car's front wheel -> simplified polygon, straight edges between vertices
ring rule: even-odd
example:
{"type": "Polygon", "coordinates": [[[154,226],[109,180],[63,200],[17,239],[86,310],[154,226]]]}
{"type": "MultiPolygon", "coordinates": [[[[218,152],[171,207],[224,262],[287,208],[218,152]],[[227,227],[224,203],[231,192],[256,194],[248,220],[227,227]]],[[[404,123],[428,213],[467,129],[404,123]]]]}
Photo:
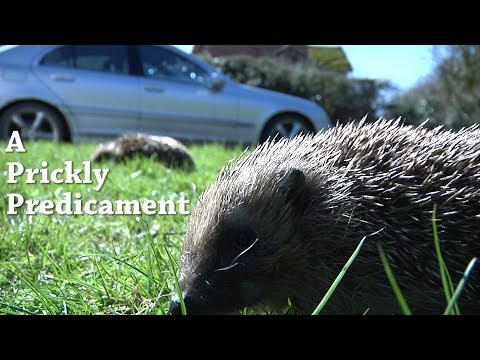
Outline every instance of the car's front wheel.
{"type": "Polygon", "coordinates": [[[63,141],[67,139],[67,132],[62,117],[49,107],[45,105],[33,102],[26,102],[14,105],[6,110],[2,115],[0,119],[0,139],[8,139],[15,130],[19,131],[21,138],[34,140],[41,139],[59,141],[63,141]]]}
{"type": "Polygon", "coordinates": [[[283,114],[274,118],[268,123],[263,132],[260,140],[263,142],[269,139],[272,140],[278,140],[281,138],[292,138],[302,133],[306,134],[314,131],[313,127],[306,119],[299,115],[295,114],[283,114]]]}

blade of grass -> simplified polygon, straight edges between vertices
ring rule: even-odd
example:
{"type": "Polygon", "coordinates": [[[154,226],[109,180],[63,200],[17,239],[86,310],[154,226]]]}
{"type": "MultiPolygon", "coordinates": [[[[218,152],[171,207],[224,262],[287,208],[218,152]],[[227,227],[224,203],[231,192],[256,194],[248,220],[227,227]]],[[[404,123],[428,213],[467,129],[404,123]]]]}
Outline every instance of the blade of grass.
{"type": "MultiPolygon", "coordinates": [[[[432,222],[434,241],[437,257],[439,264],[442,283],[444,290],[447,303],[450,303],[454,289],[453,283],[452,281],[445,262],[442,255],[436,222],[436,204],[434,204],[432,216],[432,222]]],[[[460,314],[460,312],[457,303],[453,309],[453,314],[460,314]]]]}
{"type": "Polygon", "coordinates": [[[108,290],[108,286],[106,285],[106,281],[103,275],[103,272],[100,270],[97,259],[95,258],[93,258],[93,263],[100,277],[101,283],[102,286],[105,292],[106,296],[110,298],[111,296],[108,290]]]}
{"type": "Polygon", "coordinates": [[[366,238],[364,237],[359,244],[338,275],[321,301],[314,311],[313,311],[312,315],[318,315],[326,304],[340,282],[353,261],[358,254],[366,238]]]}
{"type": "MultiPolygon", "coordinates": [[[[296,312],[295,311],[295,310],[293,306],[289,297],[287,299],[287,309],[285,311],[284,315],[288,315],[296,312]]],[[[246,309],[246,307],[244,311],[245,313],[246,309]]]]}
{"type": "Polygon", "coordinates": [[[57,313],[57,309],[54,303],[50,301],[49,297],[44,294],[34,282],[30,280],[16,264],[10,263],[11,267],[15,268],[16,274],[33,292],[37,295],[37,299],[41,302],[44,307],[44,310],[51,315],[55,315],[57,313]]]}
{"type": "Polygon", "coordinates": [[[109,258],[107,259],[112,259],[120,263],[124,264],[140,273],[146,277],[152,279],[160,284],[162,283],[161,280],[154,277],[149,277],[149,275],[137,267],[128,263],[128,262],[108,254],[83,254],[82,257],[96,257],[94,256],[109,258]]]}
{"type": "Polygon", "coordinates": [[[463,290],[467,280],[471,273],[477,261],[477,258],[473,258],[469,263],[452,297],[444,313],[444,315],[450,315],[452,308],[453,310],[453,306],[457,304],[457,301],[463,290]]]}
{"type": "MultiPolygon", "coordinates": [[[[36,314],[28,310],[17,306],[2,302],[0,302],[0,307],[3,307],[9,309],[16,310],[14,311],[25,313],[31,315],[36,315],[36,314]]],[[[16,313],[11,313],[14,314],[18,314],[16,313]]]]}
{"type": "Polygon", "coordinates": [[[178,277],[176,273],[176,269],[175,262],[172,257],[166,246],[164,246],[164,248],[169,258],[171,266],[172,272],[174,276],[176,288],[179,298],[181,305],[182,316],[183,315],[187,315],[187,311],[186,308],[181,289],[179,283],[178,277]]]}
{"type": "Polygon", "coordinates": [[[381,260],[389,281],[402,310],[405,315],[413,315],[409,307],[393,274],[393,272],[389,264],[382,247],[380,243],[378,243],[377,246],[381,260]]]}
{"type": "MultiPolygon", "coordinates": [[[[162,274],[166,266],[164,258],[161,255],[158,247],[155,243],[153,237],[150,233],[148,225],[144,229],[146,236],[146,241],[148,245],[149,253],[148,251],[150,266],[149,264],[150,271],[153,274],[154,267],[150,258],[153,256],[154,264],[156,267],[158,274],[162,274]]],[[[164,243],[165,241],[165,232],[163,235],[164,243]]],[[[150,287],[150,281],[149,283],[149,289],[150,287]]]]}

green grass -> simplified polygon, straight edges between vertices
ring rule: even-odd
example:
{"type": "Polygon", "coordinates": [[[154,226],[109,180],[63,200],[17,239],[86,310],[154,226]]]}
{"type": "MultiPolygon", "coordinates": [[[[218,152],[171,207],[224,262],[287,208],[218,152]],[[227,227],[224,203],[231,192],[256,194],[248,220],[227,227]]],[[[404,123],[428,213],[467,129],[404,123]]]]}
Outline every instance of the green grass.
{"type": "MultiPolygon", "coordinates": [[[[450,303],[452,296],[454,292],[454,288],[452,280],[445,262],[442,255],[439,237],[437,228],[436,219],[436,203],[433,208],[432,219],[432,224],[434,240],[436,254],[439,264],[442,283],[447,303],[450,303]]],[[[449,314],[455,315],[459,315],[460,311],[456,303],[449,314]]]]}
{"type": "Polygon", "coordinates": [[[454,308],[458,308],[457,302],[472,271],[477,262],[477,258],[475,257],[468,264],[466,269],[450,300],[449,301],[447,306],[444,312],[444,315],[448,315],[453,314],[460,315],[460,311],[454,312],[454,308]]]}
{"type": "Polygon", "coordinates": [[[382,247],[380,243],[377,243],[377,246],[382,263],[389,281],[393,291],[405,316],[406,315],[413,315],[402,292],[395,278],[382,247]]]}
{"type": "Polygon", "coordinates": [[[350,266],[358,254],[363,245],[365,241],[366,237],[364,237],[360,242],[357,247],[344,266],[333,282],[329,289],[323,298],[313,312],[312,315],[319,315],[322,310],[327,303],[331,296],[334,292],[350,266]]]}
{"type": "Polygon", "coordinates": [[[152,159],[135,159],[124,164],[103,163],[92,167],[109,168],[110,172],[100,193],[93,190],[94,184],[26,184],[24,175],[17,184],[6,184],[6,162],[19,161],[27,168],[40,168],[41,161],[48,161],[49,169],[64,168],[63,161],[72,160],[75,167],[80,167],[95,148],[95,143],[69,144],[54,144],[46,142],[24,143],[28,153],[5,154],[3,150],[7,146],[4,141],[0,146],[0,188],[3,195],[0,200],[0,313],[11,314],[165,314],[168,308],[170,295],[176,291],[176,262],[170,260],[179,258],[181,244],[189,216],[179,215],[72,215],[26,215],[24,210],[19,210],[19,215],[7,215],[7,193],[20,193],[27,199],[59,199],[64,192],[81,192],[82,200],[151,199],[155,200],[170,199],[175,200],[184,195],[191,203],[187,210],[192,210],[197,197],[216,177],[224,163],[241,152],[241,148],[227,149],[220,145],[194,145],[190,148],[199,170],[188,172],[169,169],[152,159]]]}

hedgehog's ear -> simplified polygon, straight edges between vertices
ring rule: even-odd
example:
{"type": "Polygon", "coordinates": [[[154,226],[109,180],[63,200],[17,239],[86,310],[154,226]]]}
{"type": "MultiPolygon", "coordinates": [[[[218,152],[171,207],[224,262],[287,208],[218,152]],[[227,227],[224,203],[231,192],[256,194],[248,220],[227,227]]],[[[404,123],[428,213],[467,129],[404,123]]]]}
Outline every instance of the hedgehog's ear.
{"type": "Polygon", "coordinates": [[[281,189],[284,193],[285,204],[293,205],[296,208],[303,208],[303,204],[305,195],[305,177],[304,173],[300,170],[295,168],[291,168],[286,171],[281,181],[281,189]]]}

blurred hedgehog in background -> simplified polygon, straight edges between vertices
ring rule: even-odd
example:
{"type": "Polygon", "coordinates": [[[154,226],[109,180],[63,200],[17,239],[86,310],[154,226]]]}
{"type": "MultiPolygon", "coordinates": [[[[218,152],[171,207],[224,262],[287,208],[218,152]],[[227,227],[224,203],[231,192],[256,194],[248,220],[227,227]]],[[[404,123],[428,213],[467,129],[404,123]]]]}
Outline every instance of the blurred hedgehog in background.
{"type": "Polygon", "coordinates": [[[186,146],[171,137],[146,135],[141,134],[135,135],[125,135],[117,138],[109,142],[100,144],[91,157],[91,161],[95,162],[99,162],[107,160],[124,161],[138,155],[142,155],[148,157],[154,156],[159,161],[166,164],[169,167],[182,168],[188,170],[195,170],[195,165],[193,159],[186,146]]]}

